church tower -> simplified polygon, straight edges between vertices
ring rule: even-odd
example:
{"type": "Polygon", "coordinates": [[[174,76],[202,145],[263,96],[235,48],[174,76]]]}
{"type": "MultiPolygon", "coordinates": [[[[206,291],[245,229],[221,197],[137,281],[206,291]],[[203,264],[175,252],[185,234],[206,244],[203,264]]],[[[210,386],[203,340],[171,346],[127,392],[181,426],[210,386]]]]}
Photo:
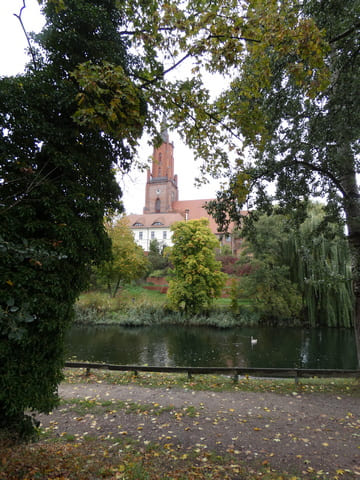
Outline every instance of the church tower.
{"type": "Polygon", "coordinates": [[[149,169],[147,173],[147,180],[145,194],[145,206],[143,212],[144,214],[151,213],[169,213],[173,212],[173,202],[178,201],[178,196],[177,175],[174,175],[174,161],[173,152],[174,148],[173,144],[169,142],[169,136],[166,125],[166,120],[164,116],[162,123],[162,129],[161,133],[162,143],[159,148],[154,148],[151,170],[149,169]]]}

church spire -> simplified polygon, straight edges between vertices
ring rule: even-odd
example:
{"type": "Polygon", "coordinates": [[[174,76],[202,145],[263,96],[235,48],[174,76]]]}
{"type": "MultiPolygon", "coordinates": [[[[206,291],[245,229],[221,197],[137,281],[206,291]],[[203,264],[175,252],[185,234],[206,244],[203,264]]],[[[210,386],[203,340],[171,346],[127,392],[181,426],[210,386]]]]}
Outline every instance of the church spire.
{"type": "Polygon", "coordinates": [[[165,143],[169,143],[169,136],[167,128],[167,120],[165,112],[161,123],[161,138],[164,144],[165,143]]]}

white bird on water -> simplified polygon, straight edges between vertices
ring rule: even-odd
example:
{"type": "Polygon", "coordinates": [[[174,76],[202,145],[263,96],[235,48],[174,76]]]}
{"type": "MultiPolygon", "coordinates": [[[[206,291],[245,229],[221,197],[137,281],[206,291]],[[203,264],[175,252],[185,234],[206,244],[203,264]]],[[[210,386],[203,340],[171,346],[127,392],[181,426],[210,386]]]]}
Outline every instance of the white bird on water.
{"type": "Polygon", "coordinates": [[[254,336],[251,336],[251,346],[253,346],[257,344],[258,340],[258,339],[252,337],[254,336]]]}

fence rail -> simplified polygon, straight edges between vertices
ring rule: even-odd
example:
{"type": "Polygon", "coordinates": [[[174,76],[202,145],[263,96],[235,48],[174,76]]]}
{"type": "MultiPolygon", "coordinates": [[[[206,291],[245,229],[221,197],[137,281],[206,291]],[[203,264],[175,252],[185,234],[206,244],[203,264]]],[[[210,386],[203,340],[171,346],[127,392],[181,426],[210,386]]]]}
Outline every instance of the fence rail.
{"type": "Polygon", "coordinates": [[[81,362],[66,362],[64,367],[71,368],[82,368],[86,369],[86,375],[90,374],[91,369],[100,369],[114,371],[128,371],[132,372],[136,375],[140,372],[184,373],[187,373],[189,378],[197,374],[218,374],[232,376],[235,382],[240,376],[282,378],[294,378],[296,384],[300,378],[323,377],[341,378],[348,377],[356,377],[360,380],[360,369],[311,369],[289,368],[267,368],[245,367],[178,367],[156,366],[130,365],[122,365],[81,362]]]}

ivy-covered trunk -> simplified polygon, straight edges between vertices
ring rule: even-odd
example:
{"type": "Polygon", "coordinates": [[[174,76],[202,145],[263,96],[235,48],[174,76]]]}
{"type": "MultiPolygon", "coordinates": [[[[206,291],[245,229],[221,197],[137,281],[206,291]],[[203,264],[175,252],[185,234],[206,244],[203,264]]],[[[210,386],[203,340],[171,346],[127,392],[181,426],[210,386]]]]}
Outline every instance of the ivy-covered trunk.
{"type": "MultiPolygon", "coordinates": [[[[63,0],[59,2],[42,2],[47,25],[37,37],[39,44],[38,57],[22,76],[0,78],[0,132],[2,136],[0,162],[1,179],[0,204],[0,426],[22,434],[31,432],[31,422],[23,413],[27,411],[49,412],[57,403],[57,386],[62,378],[64,335],[72,320],[72,307],[77,297],[86,286],[90,267],[108,259],[111,245],[103,224],[104,214],[118,210],[121,191],[116,181],[114,170],[116,163],[124,172],[130,167],[132,149],[127,145],[141,134],[142,99],[139,92],[133,97],[135,89],[127,76],[130,59],[119,31],[122,15],[114,0],[63,0]],[[87,90],[77,82],[73,73],[78,67],[79,82],[85,82],[86,75],[79,66],[97,67],[106,72],[110,62],[131,91],[132,111],[139,121],[134,126],[128,105],[116,103],[121,83],[111,80],[106,88],[96,75],[89,82],[94,89],[100,82],[99,91],[94,95],[88,91],[86,101],[99,101],[106,121],[100,122],[99,118],[75,121],[79,96],[87,90]],[[116,113],[111,111],[112,130],[106,120],[107,106],[115,97],[116,113]],[[114,131],[115,127],[126,125],[127,131],[114,131]]],[[[121,99],[128,98],[121,89],[121,99]]]]}

